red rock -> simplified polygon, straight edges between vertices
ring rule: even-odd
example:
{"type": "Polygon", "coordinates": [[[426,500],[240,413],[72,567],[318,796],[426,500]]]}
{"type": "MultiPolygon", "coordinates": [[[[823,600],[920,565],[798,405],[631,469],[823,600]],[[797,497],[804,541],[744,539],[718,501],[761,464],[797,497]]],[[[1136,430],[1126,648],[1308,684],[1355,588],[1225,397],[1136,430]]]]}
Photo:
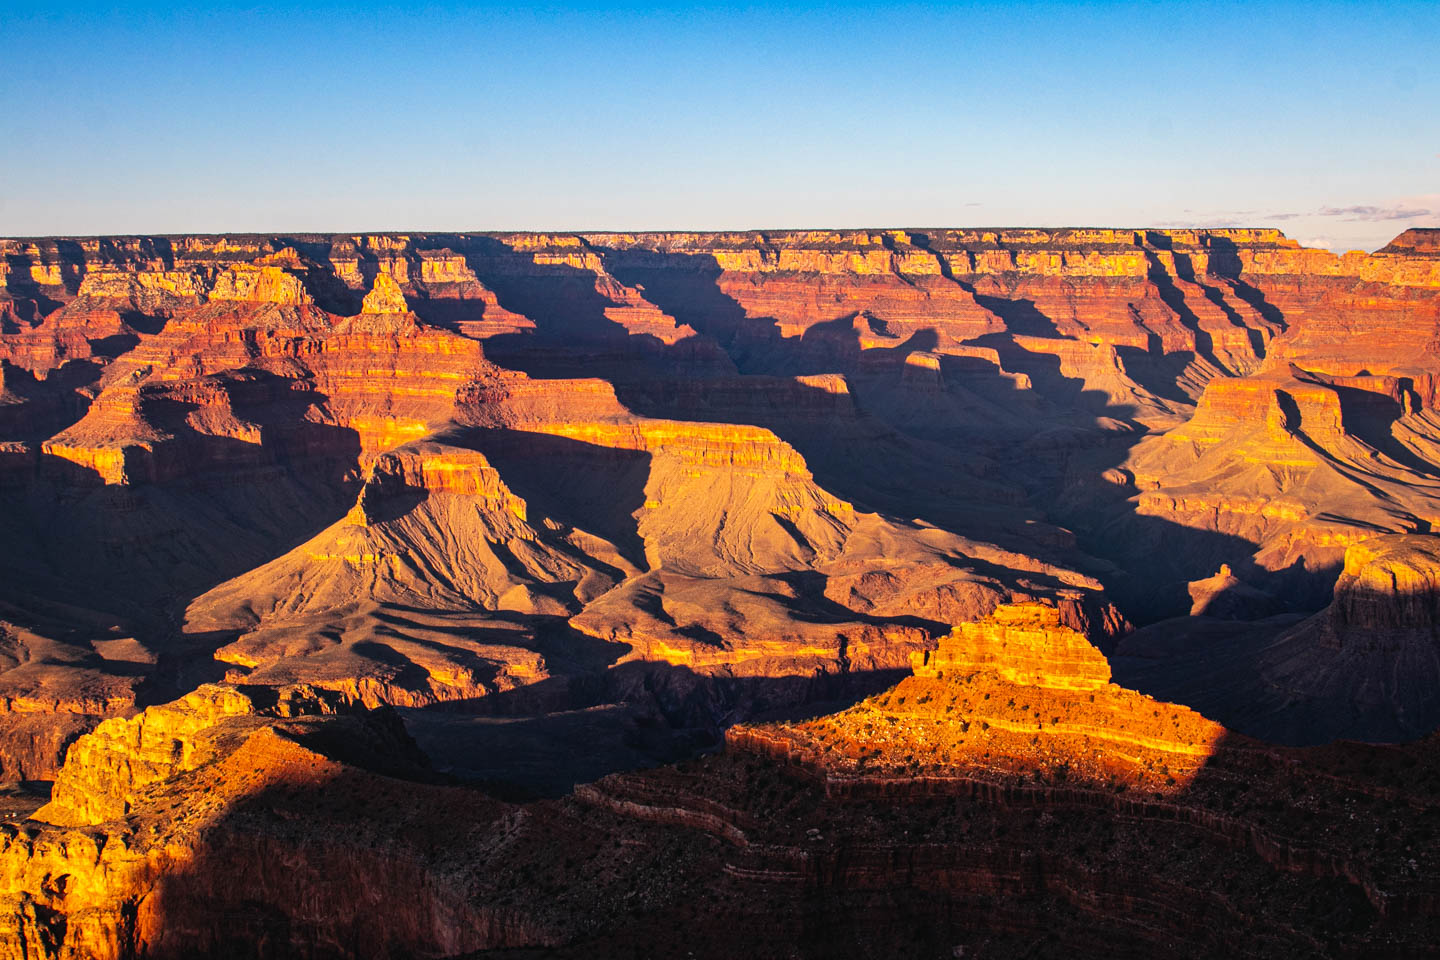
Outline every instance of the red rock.
{"type": "Polygon", "coordinates": [[[671,929],[748,945],[728,902],[785,953],[852,929],[876,956],[907,952],[892,905],[906,902],[948,950],[998,936],[1002,956],[1050,913],[1068,954],[1133,942],[1195,956],[1330,949],[1357,955],[1434,939],[1427,799],[1381,780],[1407,768],[1429,784],[1431,745],[1366,753],[1377,773],[1348,768],[1347,749],[1294,753],[1243,739],[1193,710],[1116,685],[1117,677],[1278,739],[1421,736],[1436,725],[1432,530],[1440,466],[1440,260],[1432,231],[1409,231],[1373,255],[1306,250],[1275,231],[1074,229],[603,234],[211,236],[0,241],[0,613],[0,764],[9,778],[57,778],[44,820],[3,834],[0,938],[14,954],[169,955],[222,943],[244,916],[282,952],[353,942],[396,956],[523,947],[605,955],[629,928],[658,956],[677,952],[671,929]],[[916,672],[884,695],[803,723],[733,728],[729,754],[695,768],[616,778],[561,802],[509,808],[425,780],[383,707],[406,709],[443,766],[514,770],[473,745],[532,752],[530,768],[610,755],[594,738],[617,729],[628,763],[675,757],[752,712],[874,686],[913,663],[916,672]],[[386,759],[408,782],[362,768],[360,753],[386,759]],[[1123,639],[1127,623],[1189,612],[1123,639]],[[751,790],[782,761],[794,777],[751,790]],[[625,839],[600,848],[596,822],[625,839]]]}

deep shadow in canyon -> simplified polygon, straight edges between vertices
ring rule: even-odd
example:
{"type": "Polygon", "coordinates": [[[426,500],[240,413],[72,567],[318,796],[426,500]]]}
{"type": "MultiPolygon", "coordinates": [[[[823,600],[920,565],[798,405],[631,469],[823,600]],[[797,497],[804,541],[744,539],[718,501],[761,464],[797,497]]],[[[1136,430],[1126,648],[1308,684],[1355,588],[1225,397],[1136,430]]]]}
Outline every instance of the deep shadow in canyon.
{"type": "Polygon", "coordinates": [[[340,764],[315,779],[271,782],[239,794],[189,838],[195,852],[185,868],[166,875],[131,920],[153,958],[205,954],[237,958],[403,957],[423,953],[468,958],[657,956],[815,958],[866,956],[992,957],[1432,956],[1416,939],[1431,927],[1422,884],[1397,885],[1392,875],[1409,847],[1434,841],[1434,817],[1413,818],[1400,790],[1440,791],[1440,776],[1428,754],[1352,743],[1298,756],[1301,768],[1277,780],[1273,774],[1297,761],[1222,742],[1192,783],[1167,795],[1020,779],[988,789],[969,781],[878,781],[837,792],[820,772],[734,749],[658,771],[605,781],[579,796],[514,803],[481,788],[445,785],[383,713],[285,737],[340,764]],[[1338,842],[1325,825],[1354,816],[1366,829],[1338,842]],[[1311,793],[1309,821],[1285,784],[1311,793]]]}
{"type": "MultiPolygon", "coordinates": [[[[782,337],[771,319],[751,316],[716,283],[722,269],[710,255],[654,254],[652,267],[611,267],[616,278],[639,289],[666,313],[719,344],[734,359],[742,378],[626,372],[609,376],[621,401],[636,414],[685,420],[750,423],[770,429],[801,453],[821,486],[866,509],[923,520],[964,535],[1014,541],[1014,523],[986,518],[988,513],[1024,510],[1074,531],[1081,551],[1113,566],[1111,573],[1095,570],[1128,618],[1138,625],[1186,612],[1186,583],[1212,575],[1226,563],[1249,585],[1294,598],[1295,610],[1315,610],[1326,602],[1338,568],[1265,570],[1252,557],[1257,544],[1238,536],[1193,528],[1136,512],[1135,489],[1102,480],[1147,433],[1133,421],[1134,407],[1110,405],[1104,394],[1062,374],[1058,356],[1026,350],[1012,334],[1057,338],[1055,324],[1030,301],[983,297],[982,303],[1008,324],[1021,321],[1026,330],[982,337],[977,343],[997,350],[1007,369],[1029,374],[1034,388],[1026,390],[991,364],[942,355],[942,370],[1000,410],[1029,410],[1039,423],[1108,419],[1132,425],[1124,434],[1091,426],[1056,447],[1033,445],[951,416],[934,394],[907,389],[901,377],[907,353],[934,349],[936,333],[922,329],[897,346],[863,348],[850,313],[812,326],[801,337],[782,337]],[[838,373],[847,378],[845,396],[791,378],[838,373]],[[895,416],[896,406],[924,404],[926,416],[913,420],[895,416]],[[1067,497],[1082,486],[1092,495],[1065,509],[1067,497]],[[785,390],[774,403],[759,402],[783,382],[785,390]],[[975,470],[976,449],[988,464],[975,470]],[[1009,491],[1019,489],[1028,495],[1019,503],[1009,491]],[[1004,483],[986,485],[992,470],[1004,483]]],[[[573,314],[554,303],[536,313],[537,335],[515,337],[515,352],[534,340],[575,352],[575,366],[592,345],[617,342],[624,328],[605,318],[599,297],[573,314]],[[564,335],[551,338],[546,327],[565,315],[564,335]]],[[[640,336],[650,350],[680,351],[640,336]]],[[[513,308],[537,303],[516,292],[513,308]]],[[[1265,304],[1265,315],[1281,320],[1277,310],[1265,304]]]]}
{"type": "MultiPolygon", "coordinates": [[[[1029,351],[1014,335],[1056,339],[1057,327],[1031,300],[976,295],[977,302],[1005,322],[1009,333],[984,336],[976,344],[995,350],[1006,370],[1028,375],[1029,390],[991,364],[942,355],[940,393],[906,384],[906,357],[938,346],[935,332],[921,329],[895,345],[863,347],[854,312],[811,325],[801,337],[782,337],[774,320],[752,316],[716,283],[722,269],[712,256],[656,252],[610,269],[615,279],[637,290],[697,336],[668,345],[649,334],[633,335],[606,313],[614,304],[596,288],[596,274],[567,265],[531,266],[521,275],[494,270],[495,259],[518,255],[499,239],[472,238],[467,262],[506,307],[535,321],[536,332],[486,338],[487,357],[538,377],[600,376],[613,383],[619,400],[637,415],[681,420],[754,424],[771,430],[801,453],[819,485],[863,509],[921,522],[1007,547],[1064,560],[1104,581],[1108,595],[1133,624],[1144,625],[1189,612],[1188,584],[1227,566],[1247,587],[1285,599],[1285,609],[1304,614],[1326,604],[1339,566],[1313,569],[1299,563],[1274,571],[1256,564],[1254,541],[1138,513],[1134,488],[1102,480],[1146,434],[1132,407],[1112,404],[1105,395],[1062,373],[1058,355],[1029,351]],[[943,403],[954,382],[998,411],[1026,411],[1034,423],[1070,423],[1067,433],[1022,438],[1021,444],[943,403]],[[844,393],[797,378],[843,374],[844,393]],[[739,376],[708,361],[711,341],[732,361],[739,376]],[[1097,425],[1105,421],[1130,425],[1123,431],[1097,425]],[[1034,518],[1027,527],[1016,523],[1017,514],[1034,518]]],[[[528,455],[506,458],[504,443],[484,445],[524,497],[537,497],[559,516],[585,517],[638,561],[641,545],[617,510],[597,521],[593,501],[579,514],[540,489],[524,473],[561,475],[528,455]]],[[[1161,284],[1161,298],[1197,326],[1180,290],[1161,284]]],[[[1181,361],[1152,347],[1145,357],[1157,372],[1181,361]]],[[[1251,293],[1267,318],[1283,320],[1256,290],[1251,293]]],[[[612,259],[614,250],[586,243],[585,252],[612,259]]],[[[1151,274],[1163,272],[1151,254],[1151,274]]],[[[517,435],[517,448],[535,440],[517,435]]]]}

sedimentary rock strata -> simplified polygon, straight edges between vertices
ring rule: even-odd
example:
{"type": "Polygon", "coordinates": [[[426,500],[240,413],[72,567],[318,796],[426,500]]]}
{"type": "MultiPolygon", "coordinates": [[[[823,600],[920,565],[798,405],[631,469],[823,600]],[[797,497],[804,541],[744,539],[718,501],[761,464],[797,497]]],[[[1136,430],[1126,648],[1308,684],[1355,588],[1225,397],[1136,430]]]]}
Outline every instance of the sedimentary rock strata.
{"type": "Polygon", "coordinates": [[[0,858],[8,883],[0,935],[13,952],[54,956],[174,956],[259,940],[284,955],[408,956],[417,954],[605,956],[686,950],[698,956],[788,956],[798,949],[943,956],[961,948],[999,956],[1268,956],[1423,954],[1435,928],[1433,819],[1440,787],[1433,744],[1282,749],[1235,736],[1188,710],[1110,684],[1104,656],[1052,606],[1019,603],[962,627],[916,661],[916,675],[882,694],[816,720],[733,727],[723,754],[642,773],[614,774],[562,798],[512,805],[437,779],[391,713],[362,709],[317,689],[212,685],[126,720],[110,720],[77,743],[52,800],[27,823],[0,828],[0,858]]]}
{"type": "Polygon", "coordinates": [[[498,948],[599,955],[621,951],[627,923],[652,953],[676,952],[670,929],[722,931],[698,953],[781,955],[850,938],[875,954],[1087,955],[1118,941],[1190,955],[1385,954],[1433,943],[1431,740],[1400,747],[1322,746],[1340,738],[1417,741],[1439,725],[1434,526],[1440,517],[1440,254],[1435,231],[1410,230],[1374,254],[1310,251],[1272,230],[990,229],[617,234],[390,234],[0,239],[0,771],[6,828],[3,942],[21,956],[166,956],[234,940],[303,955],[457,955],[498,948]],[[722,757],[574,788],[607,772],[690,756],[725,741],[722,757]],[[727,903],[758,932],[739,934],[709,902],[727,903]],[[1054,940],[1037,949],[1041,915],[1057,915],[1054,940]],[[753,722],[803,708],[810,721],[753,722]]]}
{"type": "Polygon", "coordinates": [[[1312,615],[1267,613],[1217,624],[1209,614],[1190,621],[1162,621],[1127,637],[1118,648],[1124,681],[1151,689],[1159,696],[1188,702],[1246,732],[1292,743],[1323,743],[1342,736],[1378,741],[1404,741],[1427,735],[1440,724],[1433,692],[1440,679],[1440,659],[1435,602],[1436,543],[1430,535],[1388,534],[1361,540],[1347,548],[1330,604],[1312,615]]]}

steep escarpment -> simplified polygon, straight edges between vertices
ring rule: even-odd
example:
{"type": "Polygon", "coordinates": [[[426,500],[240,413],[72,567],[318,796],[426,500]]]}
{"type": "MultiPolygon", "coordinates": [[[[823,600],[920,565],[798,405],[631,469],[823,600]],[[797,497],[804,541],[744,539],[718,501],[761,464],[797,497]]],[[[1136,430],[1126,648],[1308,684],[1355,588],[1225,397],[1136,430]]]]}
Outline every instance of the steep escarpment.
{"type": "Polygon", "coordinates": [[[339,942],[348,956],[393,957],[421,954],[603,956],[688,950],[699,956],[866,952],[938,957],[976,950],[991,956],[1303,956],[1424,955],[1435,929],[1433,824],[1440,782],[1433,743],[1284,750],[1236,737],[1196,714],[1114,686],[1101,653],[1054,606],[1005,606],[917,657],[916,676],[849,709],[806,721],[736,727],[723,754],[656,770],[608,776],[567,798],[506,805],[466,787],[437,784],[388,711],[366,711],[313,689],[213,685],[127,720],[110,721],[76,744],[50,803],[26,823],[1,830],[6,948],[37,956],[173,956],[218,944],[319,957],[339,942]]]}
{"type": "Polygon", "coordinates": [[[537,635],[574,629],[620,659],[747,675],[868,672],[896,668],[953,624],[1015,597],[1071,598],[1119,626],[1111,601],[1141,622],[1190,607],[1189,587],[1228,565],[1239,582],[1282,600],[1256,610],[1302,611],[1323,605],[1345,546],[1379,532],[1425,532],[1431,520],[1428,326],[1437,304],[1427,233],[1408,234],[1375,255],[1338,258],[1265,230],[996,229],[620,234],[427,234],[5,240],[3,464],[11,510],[4,521],[18,625],[36,634],[132,636],[154,656],[128,670],[175,693],[216,671],[361,688],[352,673],[373,678],[372,702],[465,700],[554,677],[537,635]],[[441,627],[477,631],[457,649],[441,627]],[[77,578],[91,585],[82,604],[67,592],[77,578]]]}
{"type": "Polygon", "coordinates": [[[1329,605],[1309,617],[1293,614],[1220,622],[1209,617],[1163,621],[1127,637],[1118,649],[1124,683],[1193,705],[1243,731],[1293,743],[1323,743],[1343,735],[1378,741],[1403,741],[1425,736],[1440,724],[1433,692],[1440,679],[1440,645],[1437,639],[1436,579],[1440,564],[1436,539],[1427,535],[1389,534],[1362,540],[1349,547],[1329,605]]]}
{"type": "Polygon", "coordinates": [[[0,941],[15,955],[53,957],[185,956],[234,949],[273,950],[289,956],[322,956],[344,943],[368,956],[401,956],[545,942],[545,934],[515,917],[464,903],[467,884],[443,846],[480,847],[505,835],[505,807],[468,791],[434,786],[425,763],[392,716],[342,711],[304,689],[284,691],[280,699],[213,685],[127,721],[111,721],[77,742],[51,802],[28,823],[0,827],[0,868],[5,880],[0,941]],[[389,902],[402,891],[411,907],[402,918],[389,902]]]}
{"type": "Polygon", "coordinates": [[[1136,545],[1132,558],[1176,529],[1175,540],[1189,540],[1189,549],[1166,559],[1150,584],[1136,584],[1137,600],[1156,613],[1177,611],[1181,583],[1210,576],[1225,562],[1254,586],[1295,597],[1302,608],[1322,605],[1347,546],[1379,533],[1428,533],[1434,516],[1434,341],[1440,320],[1433,260],[1415,237],[1371,255],[1337,258],[1309,251],[1233,251],[1211,267],[1243,276],[1253,296],[1262,297],[1272,313],[1285,319],[1285,330],[1270,342],[1264,362],[1242,376],[1210,380],[1189,423],[1136,443],[1112,478],[1129,499],[1094,534],[1136,545]]]}
{"type": "Polygon", "coordinates": [[[1221,562],[1272,574],[1264,578],[1310,604],[1326,585],[1312,575],[1338,566],[1347,546],[1379,533],[1425,532],[1437,515],[1435,475],[1426,458],[1434,413],[1414,399],[1409,380],[1379,377],[1331,378],[1292,366],[1284,376],[1213,381],[1209,387],[1189,423],[1137,445],[1126,466],[1134,489],[1134,515],[1117,520],[1112,536],[1139,535],[1141,526],[1158,521],[1209,534],[1209,546],[1169,567],[1176,583],[1184,574],[1213,572],[1221,562]]]}
{"type": "MultiPolygon", "coordinates": [[[[257,314],[225,310],[186,322],[169,321],[164,331],[138,345],[108,371],[86,416],[42,445],[42,452],[93,469],[104,482],[169,480],[189,470],[224,464],[224,459],[195,446],[254,447],[253,458],[265,461],[262,417],[269,413],[276,431],[330,432],[336,445],[349,442],[366,455],[426,434],[451,418],[458,393],[468,382],[496,375],[474,343],[420,327],[409,314],[366,314],[341,320],[306,308],[294,311],[271,307],[257,314]]],[[[319,444],[310,439],[301,453],[314,455],[319,444]]]]}

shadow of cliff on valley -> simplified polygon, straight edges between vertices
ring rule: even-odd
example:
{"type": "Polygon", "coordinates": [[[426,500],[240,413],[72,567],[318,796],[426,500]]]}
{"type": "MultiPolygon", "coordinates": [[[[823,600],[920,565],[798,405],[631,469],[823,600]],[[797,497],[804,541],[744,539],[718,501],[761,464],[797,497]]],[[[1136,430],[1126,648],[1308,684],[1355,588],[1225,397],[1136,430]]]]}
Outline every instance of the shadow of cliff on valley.
{"type": "MultiPolygon", "coordinates": [[[[680,347],[629,334],[605,314],[612,303],[595,287],[597,274],[563,266],[564,286],[541,298],[544,281],[510,278],[484,259],[515,254],[502,243],[468,261],[510,308],[532,317],[540,328],[534,337],[514,335],[497,354],[504,363],[533,372],[586,371],[586,352],[603,343],[612,354],[626,338],[645,342],[646,366],[599,363],[624,406],[642,416],[696,421],[745,423],[768,428],[799,451],[820,486],[863,509],[916,520],[1093,574],[1130,621],[1141,625],[1189,613],[1191,582],[1210,578],[1226,564],[1246,587],[1282,599],[1282,608],[1304,613],[1325,605],[1338,568],[1297,563],[1272,571],[1255,562],[1255,541],[1140,512],[1138,492],[1118,468],[1147,432],[1135,409],[1063,372],[1060,354],[1044,342],[1059,340],[1058,327],[1031,299],[982,294],[951,277],[1008,328],[967,342],[999,359],[947,354],[934,328],[912,331],[901,341],[884,322],[837,298],[833,318],[810,322],[798,335],[784,336],[779,320],[750,312],[720,286],[723,271],[713,256],[631,249],[620,251],[587,243],[583,250],[601,258],[608,273],[729,356],[740,375],[676,375],[664,357],[680,347]],[[541,343],[546,360],[537,366],[523,358],[541,343]],[[573,358],[556,364],[556,350],[573,358]]],[[[1208,275],[1198,276],[1189,258],[1177,254],[1177,271],[1235,326],[1245,325],[1224,294],[1233,291],[1271,325],[1283,329],[1283,316],[1240,277],[1221,244],[1208,275]]],[[[1142,386],[1173,403],[1192,402],[1174,383],[1193,356],[1164,354],[1153,339],[1150,351],[1120,350],[1142,386]]],[[[1194,337],[1202,360],[1224,372],[1194,311],[1153,250],[1146,253],[1151,284],[1194,337]]],[[[1372,432],[1383,451],[1399,445],[1382,441],[1389,424],[1376,421],[1372,432]]],[[[1421,465],[1397,449],[1388,455],[1417,472],[1421,465]]],[[[1252,330],[1251,345],[1261,357],[1265,345],[1252,330]]]]}
{"type": "Polygon", "coordinates": [[[1255,310],[1264,320],[1278,328],[1282,332],[1289,328],[1282,311],[1267,300],[1262,291],[1243,279],[1244,264],[1239,255],[1239,248],[1234,240],[1219,236],[1212,236],[1208,239],[1209,267],[1210,272],[1224,279],[1235,293],[1255,310]]]}
{"type": "MultiPolygon", "coordinates": [[[[614,379],[668,372],[702,376],[734,369],[724,354],[709,344],[693,342],[667,343],[652,333],[633,333],[610,313],[626,306],[602,293],[601,286],[610,278],[564,262],[538,262],[495,237],[472,236],[452,239],[451,246],[459,252],[479,281],[492,291],[502,308],[530,319],[537,326],[533,332],[494,335],[484,339],[487,359],[540,378],[591,377],[614,379]]],[[[594,256],[596,251],[586,245],[573,251],[576,256],[594,256]]],[[[454,311],[435,311],[441,301],[429,308],[444,322],[454,311]]]]}
{"type": "MultiPolygon", "coordinates": [[[[631,645],[578,631],[565,616],[426,606],[380,603],[361,651],[418,684],[422,668],[382,640],[427,632],[540,653],[549,677],[467,700],[295,721],[206,788],[203,769],[131,820],[126,843],[142,844],[169,820],[206,810],[153,887],[127,893],[113,877],[115,943],[149,957],[313,958],[678,956],[999,958],[1428,955],[1435,941],[1434,846],[1440,833],[1440,773],[1432,743],[1393,747],[1346,743],[1311,751],[1280,751],[1224,733],[1194,775],[1153,790],[1074,778],[1037,750],[1034,767],[998,783],[995,769],[951,768],[945,776],[836,778],[760,753],[712,756],[737,721],[825,716],[896,683],[906,671],[811,668],[758,677],[627,658],[631,645]],[[605,775],[688,761],[682,765],[573,793],[605,775]]],[[[801,453],[820,486],[860,506],[1092,571],[1127,617],[1150,628],[1171,673],[1136,666],[1134,650],[1109,650],[1117,681],[1225,716],[1229,682],[1268,683],[1256,632],[1288,630],[1329,597],[1336,568],[1260,567],[1252,540],[1142,513],[1134,481],[1118,469],[1145,432],[1133,408],[1064,374],[1059,358],[1015,338],[1057,339],[1057,326],[1028,299],[975,298],[1011,327],[972,342],[1001,358],[937,356],[938,334],[922,329],[897,343],[851,308],[790,338],[723,292],[714,258],[646,252],[612,273],[698,334],[674,345],[611,320],[593,273],[543,263],[519,279],[486,263],[516,252],[497,238],[472,238],[466,259],[507,308],[534,318],[540,331],[487,339],[486,356],[535,375],[605,375],[628,410],[645,416],[765,426],[801,453]],[[1172,636],[1163,618],[1189,614],[1192,583],[1228,566],[1235,580],[1206,609],[1265,615],[1249,622],[1187,617],[1172,636]],[[701,363],[714,343],[735,369],[701,363]]],[[[327,398],[302,392],[286,407],[264,377],[234,384],[237,414],[262,420],[258,446],[187,427],[194,404],[161,398],[152,410],[178,446],[152,462],[154,481],[104,485],[97,473],[53,455],[0,454],[0,554],[10,583],[55,617],[80,582],[162,648],[146,703],[166,699],[226,670],[211,654],[234,633],[198,635],[174,647],[177,618],[197,593],[288,550],[340,517],[353,501],[360,454],[356,432],[305,420],[327,398]],[[49,545],[39,563],[23,551],[32,541],[49,545]]],[[[434,439],[481,451],[535,522],[561,537],[583,530],[616,545],[615,564],[650,567],[639,528],[652,455],[517,429],[457,429],[434,439]]],[[[776,573],[796,621],[943,628],[937,621],[860,615],[826,596],[819,572],[776,573]]],[[[1417,473],[1434,469],[1384,445],[1395,410],[1341,394],[1360,437],[1417,473]]],[[[102,911],[75,917],[35,907],[47,943],[112,922],[102,911]]],[[[411,489],[379,509],[375,522],[397,519],[429,495],[411,489]]],[[[1160,292],[1211,353],[1179,289],[1160,292]]],[[[1238,267],[1217,244],[1211,266],[1239,292],[1238,267]]],[[[1251,287],[1242,297],[1272,324],[1284,319],[1251,287]]],[[[724,638],[695,623],[675,631],[703,646],[724,638]]],[[[494,551],[511,574],[523,572],[510,545],[494,551]]],[[[1263,732],[1276,718],[1256,715],[1245,729],[1263,732]]],[[[558,602],[570,585],[538,585],[558,602]]]]}
{"type": "Polygon", "coordinates": [[[322,394],[295,390],[269,375],[259,374],[236,384],[233,399],[236,414],[260,425],[258,442],[199,432],[187,422],[196,405],[158,396],[147,400],[147,411],[168,434],[163,443],[125,449],[126,483],[108,483],[94,470],[55,454],[37,453],[28,469],[11,473],[0,494],[5,519],[0,524],[0,553],[9,583],[42,630],[56,630],[74,605],[78,632],[95,631],[95,622],[109,622],[112,634],[134,637],[158,656],[145,702],[169,700],[202,679],[218,679],[220,669],[209,656],[214,650],[180,635],[179,623],[190,600],[222,582],[288,551],[343,516],[355,501],[360,444],[355,430],[307,421],[302,412],[326,401],[322,394]],[[76,584],[84,584],[84,597],[77,601],[76,584]]]}
{"type": "Polygon", "coordinates": [[[647,451],[600,445],[535,431],[500,429],[465,429],[447,431],[439,438],[481,451],[510,489],[526,503],[529,510],[565,526],[599,536],[617,547],[624,559],[641,570],[648,568],[643,541],[638,532],[638,520],[646,501],[645,489],[650,475],[651,456],[647,451]]]}
{"type": "Polygon", "coordinates": [[[668,662],[629,660],[606,669],[559,676],[481,698],[399,711],[411,735],[439,770],[507,799],[567,796],[577,784],[591,782],[612,773],[672,763],[717,749],[729,725],[755,719],[800,719],[843,708],[898,682],[905,671],[806,672],[787,676],[746,676],[708,675],[668,662]]]}
{"type": "MultiPolygon", "coordinates": [[[[1186,612],[1188,582],[1210,576],[1227,562],[1257,588],[1292,594],[1301,608],[1324,605],[1335,570],[1267,571],[1254,563],[1255,543],[1237,536],[1198,529],[1138,513],[1134,486],[1103,479],[1147,433],[1134,409],[1062,373],[1058,354],[1030,349],[1018,330],[984,335],[971,342],[994,351],[1002,366],[978,357],[940,355],[938,378],[917,382],[904,363],[911,349],[934,349],[936,333],[922,329],[904,346],[864,347],[847,314],[812,326],[800,337],[780,337],[774,321],[749,315],[718,286],[721,269],[711,256],[647,253],[633,266],[610,268],[619,279],[638,287],[663,310],[727,348],[747,375],[734,384],[716,378],[672,384],[663,379],[616,381],[617,395],[636,413],[682,419],[748,422],[771,429],[802,453],[820,485],[864,508],[923,519],[953,531],[1018,546],[1013,513],[1022,503],[1035,504],[1049,520],[1074,530],[1083,553],[1118,565],[1107,572],[1051,543],[1037,555],[1078,565],[1114,587],[1122,610],[1138,623],[1186,612]],[[838,374],[846,377],[851,402],[845,405],[817,385],[795,384],[779,404],[739,403],[747,382],[761,395],[771,383],[757,374],[762,370],[771,375],[838,374]],[[1011,523],[985,520],[996,509],[1012,512],[1011,523]],[[998,489],[1005,486],[1027,492],[1020,501],[998,489]],[[1129,425],[1122,430],[1098,424],[1103,420],[1129,425]]],[[[983,306],[1042,340],[1058,338],[1056,325],[1030,301],[986,297],[983,306]]]]}
{"type": "Polygon", "coordinates": [[[950,776],[826,778],[823,771],[759,753],[736,751],[600,783],[584,797],[503,802],[474,787],[448,785],[417,756],[387,710],[372,715],[287,725],[266,754],[255,752],[257,783],[238,786],[185,840],[187,855],[138,894],[138,910],[115,912],[123,932],[149,956],[297,957],[372,960],[428,954],[474,958],[659,956],[809,958],[904,955],[939,960],[969,953],[996,958],[1286,956],[1423,956],[1435,915],[1431,885],[1405,865],[1433,857],[1439,772],[1426,752],[1348,743],[1311,751],[1273,752],[1234,736],[1222,739],[1192,779],[1158,792],[1035,774],[953,769],[950,776]],[[287,767],[288,743],[309,752],[287,767]]]}

